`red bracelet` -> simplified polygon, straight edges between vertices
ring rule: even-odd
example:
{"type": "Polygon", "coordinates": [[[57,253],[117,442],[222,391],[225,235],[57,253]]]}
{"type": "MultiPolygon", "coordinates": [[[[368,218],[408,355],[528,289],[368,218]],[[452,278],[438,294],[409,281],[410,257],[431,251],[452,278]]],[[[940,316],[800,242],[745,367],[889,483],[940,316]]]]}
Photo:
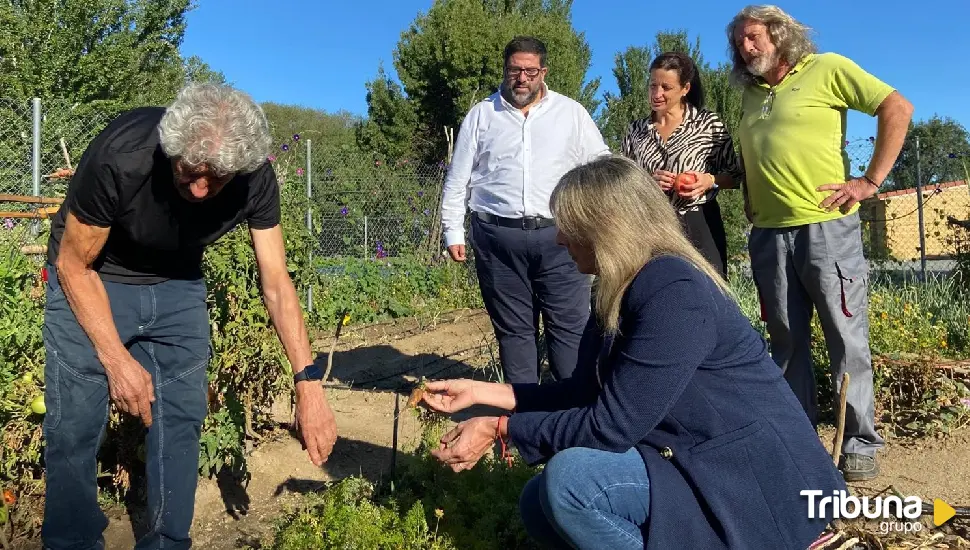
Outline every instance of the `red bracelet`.
{"type": "Polygon", "coordinates": [[[508,449],[508,444],[505,438],[502,437],[503,427],[503,422],[507,434],[508,416],[500,416],[497,425],[496,437],[499,441],[501,445],[501,459],[505,460],[509,467],[511,467],[513,463],[513,457],[508,449]]]}

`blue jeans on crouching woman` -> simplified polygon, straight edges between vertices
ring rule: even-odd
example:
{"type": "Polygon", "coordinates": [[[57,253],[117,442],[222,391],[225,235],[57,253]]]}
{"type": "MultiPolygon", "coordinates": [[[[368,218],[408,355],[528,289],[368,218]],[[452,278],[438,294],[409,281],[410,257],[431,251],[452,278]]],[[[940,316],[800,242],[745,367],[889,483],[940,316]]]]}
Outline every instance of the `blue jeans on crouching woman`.
{"type": "MultiPolygon", "coordinates": [[[[207,411],[207,366],[210,354],[208,316],[205,302],[206,290],[203,280],[174,280],[144,285],[104,282],[115,324],[122,342],[152,378],[155,401],[152,405],[152,424],[145,434],[145,471],[148,486],[147,533],[137,541],[136,548],[189,548],[189,531],[193,519],[201,426],[207,411]]],[[[109,524],[97,501],[97,453],[105,433],[109,412],[109,392],[105,371],[67,301],[53,267],[48,265],[47,298],[43,334],[46,351],[45,398],[47,409],[43,424],[46,472],[46,501],[42,534],[44,549],[104,549],[103,531],[109,524]]]]}
{"type": "Polygon", "coordinates": [[[520,497],[520,513],[527,532],[535,540],[546,547],[590,549],[598,548],[625,549],[644,548],[644,543],[641,528],[649,516],[650,490],[649,478],[641,455],[634,448],[622,454],[586,448],[569,448],[553,456],[540,474],[527,483],[520,497]]]}

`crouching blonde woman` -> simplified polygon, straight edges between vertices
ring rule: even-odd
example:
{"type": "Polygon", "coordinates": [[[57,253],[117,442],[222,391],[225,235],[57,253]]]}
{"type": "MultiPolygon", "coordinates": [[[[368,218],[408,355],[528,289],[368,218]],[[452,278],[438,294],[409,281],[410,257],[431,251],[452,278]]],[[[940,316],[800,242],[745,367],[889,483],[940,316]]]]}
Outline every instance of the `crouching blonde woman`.
{"type": "Polygon", "coordinates": [[[800,491],[816,490],[827,496],[847,487],[760,337],[732,298],[724,280],[685,237],[676,214],[653,179],[630,160],[615,155],[575,168],[562,178],[550,199],[562,242],[583,272],[598,275],[595,309],[582,340],[579,362],[572,378],[549,384],[512,385],[464,380],[433,381],[422,399],[432,409],[448,414],[479,403],[510,411],[505,417],[472,417],[445,434],[433,455],[456,471],[470,469],[500,438],[515,447],[526,463],[546,465],[525,487],[520,498],[520,514],[530,536],[549,547],[591,549],[660,548],[780,548],[805,550],[825,528],[827,519],[809,517],[809,498],[800,491]]]}

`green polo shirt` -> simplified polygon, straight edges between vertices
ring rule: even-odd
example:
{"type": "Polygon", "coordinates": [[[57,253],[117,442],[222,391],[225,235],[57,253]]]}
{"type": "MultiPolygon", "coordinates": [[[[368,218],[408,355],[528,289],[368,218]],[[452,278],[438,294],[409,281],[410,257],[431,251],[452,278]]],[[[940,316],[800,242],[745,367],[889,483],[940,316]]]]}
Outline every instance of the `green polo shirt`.
{"type": "Polygon", "coordinates": [[[894,89],[865,71],[848,58],[835,53],[809,54],[777,85],[772,87],[763,82],[745,88],[742,100],[743,114],[739,129],[747,191],[753,212],[753,226],[765,228],[789,227],[835,219],[847,214],[837,210],[828,212],[819,205],[832,191],[815,191],[819,185],[843,182],[851,177],[852,166],[845,150],[847,108],[873,115],[880,104],[894,89]]]}

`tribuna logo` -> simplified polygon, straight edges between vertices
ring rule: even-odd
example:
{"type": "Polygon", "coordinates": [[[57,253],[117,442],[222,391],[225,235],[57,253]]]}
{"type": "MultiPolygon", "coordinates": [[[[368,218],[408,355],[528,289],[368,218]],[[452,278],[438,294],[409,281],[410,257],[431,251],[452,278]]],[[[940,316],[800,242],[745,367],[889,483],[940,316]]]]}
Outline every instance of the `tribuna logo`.
{"type": "Polygon", "coordinates": [[[911,496],[903,498],[896,496],[857,497],[852,495],[847,495],[845,491],[834,491],[831,496],[823,496],[823,490],[801,490],[800,495],[808,497],[808,508],[809,518],[813,520],[817,517],[829,519],[854,519],[860,516],[871,519],[904,519],[914,521],[919,519],[922,514],[923,506],[921,497],[911,496]]]}

